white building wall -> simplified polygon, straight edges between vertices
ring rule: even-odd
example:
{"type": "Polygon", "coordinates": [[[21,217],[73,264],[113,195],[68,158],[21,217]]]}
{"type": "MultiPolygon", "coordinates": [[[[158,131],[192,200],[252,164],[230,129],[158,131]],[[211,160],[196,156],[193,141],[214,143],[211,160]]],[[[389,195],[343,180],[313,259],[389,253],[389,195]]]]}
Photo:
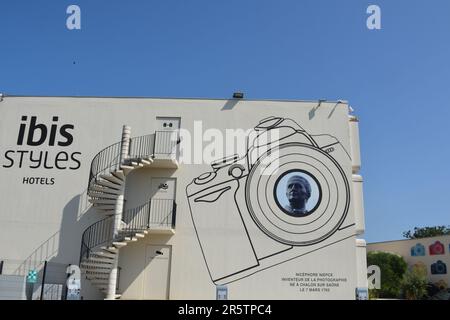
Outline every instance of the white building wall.
{"type": "MultiPolygon", "coordinates": [[[[208,129],[251,129],[262,119],[272,116],[294,119],[307,132],[316,136],[317,141],[322,141],[326,135],[336,138],[344,151],[335,156],[349,184],[348,197],[352,190],[352,164],[349,155],[350,151],[347,103],[331,103],[301,102],[177,99],[85,98],[7,97],[0,103],[0,157],[2,208],[0,218],[0,258],[25,260],[34,252],[40,251],[40,259],[65,263],[78,264],[81,236],[86,228],[104,216],[87,204],[86,191],[91,159],[102,149],[120,140],[122,125],[131,126],[132,137],[154,133],[156,117],[181,117],[181,128],[194,134],[202,126],[203,133],[208,129]],[[52,124],[60,127],[65,124],[73,125],[73,143],[69,146],[49,146],[48,139],[40,146],[17,145],[20,123],[29,123],[31,116],[36,116],[38,125],[44,123],[49,131],[52,124]],[[53,160],[58,152],[65,151],[79,160],[80,167],[75,170],[65,169],[29,168],[33,163],[26,159],[19,168],[18,150],[48,152],[48,157],[53,160]],[[44,178],[44,184],[25,184],[22,179],[31,177],[44,178]],[[52,237],[58,240],[50,253],[41,246],[52,237]],[[4,167],[12,164],[4,155],[8,150],[15,163],[10,168],[4,167]],[[28,121],[21,121],[21,116],[27,116],[28,121]],[[58,121],[52,121],[53,116],[58,116],[58,121]]],[[[356,285],[356,254],[353,205],[349,205],[345,221],[333,235],[318,244],[297,247],[260,262],[260,266],[228,279],[229,299],[303,299],[328,298],[353,299],[356,285]],[[330,278],[323,283],[339,282],[339,287],[329,287],[330,291],[308,291],[318,278],[330,278]],[[299,286],[305,286],[308,290],[300,291],[299,286]],[[298,276],[303,273],[313,276],[298,276]]],[[[142,204],[148,197],[148,182],[150,177],[175,177],[177,181],[176,199],[177,205],[177,219],[175,236],[166,236],[147,234],[145,238],[129,245],[120,251],[119,265],[121,269],[119,288],[123,298],[140,299],[145,285],[142,275],[146,244],[166,244],[172,247],[169,299],[214,299],[216,291],[200,247],[186,195],[186,186],[203,173],[211,171],[209,163],[196,164],[181,164],[178,169],[140,169],[128,175],[125,196],[125,209],[142,204]]],[[[222,231],[219,225],[208,237],[208,245],[219,248],[211,265],[228,270],[229,265],[241,259],[243,263],[248,259],[241,254],[243,247],[233,245],[228,249],[226,244],[232,244],[237,234],[222,231]],[[226,256],[221,250],[229,250],[226,256]]],[[[226,207],[208,206],[212,212],[237,212],[235,203],[229,202],[226,207]]],[[[254,242],[274,242],[262,233],[252,238],[254,242]]],[[[98,294],[90,293],[84,289],[85,298],[98,298],[98,294]]],[[[344,197],[334,193],[331,185],[329,197],[344,197]]],[[[66,166],[76,166],[77,161],[68,160],[66,166]]],[[[56,142],[64,139],[57,133],[56,142]]]]}

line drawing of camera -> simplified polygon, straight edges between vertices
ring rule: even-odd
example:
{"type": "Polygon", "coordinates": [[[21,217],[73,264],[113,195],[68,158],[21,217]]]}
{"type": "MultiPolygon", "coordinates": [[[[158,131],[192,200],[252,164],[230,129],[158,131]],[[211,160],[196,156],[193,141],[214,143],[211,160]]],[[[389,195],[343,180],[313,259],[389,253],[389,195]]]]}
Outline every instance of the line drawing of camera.
{"type": "Polygon", "coordinates": [[[445,263],[440,260],[438,260],[438,261],[432,264],[431,265],[431,273],[437,275],[447,274],[447,268],[445,263]]]}
{"type": "Polygon", "coordinates": [[[247,138],[245,154],[229,156],[211,163],[212,171],[206,172],[195,178],[186,188],[187,197],[194,229],[211,279],[215,284],[221,285],[230,283],[317,250],[353,236],[354,216],[348,214],[350,206],[350,196],[351,162],[350,155],[336,138],[328,134],[310,135],[296,122],[290,118],[270,117],[260,121],[247,138]],[[347,163],[350,173],[346,173],[339,163],[347,163]],[[294,207],[300,203],[304,205],[301,210],[294,207]]]}
{"type": "Polygon", "coordinates": [[[436,241],[436,242],[430,245],[429,248],[430,255],[441,255],[445,253],[444,245],[439,241],[436,241]]]}
{"type": "Polygon", "coordinates": [[[422,244],[418,243],[415,246],[411,247],[411,256],[425,256],[425,248],[422,244]]]}

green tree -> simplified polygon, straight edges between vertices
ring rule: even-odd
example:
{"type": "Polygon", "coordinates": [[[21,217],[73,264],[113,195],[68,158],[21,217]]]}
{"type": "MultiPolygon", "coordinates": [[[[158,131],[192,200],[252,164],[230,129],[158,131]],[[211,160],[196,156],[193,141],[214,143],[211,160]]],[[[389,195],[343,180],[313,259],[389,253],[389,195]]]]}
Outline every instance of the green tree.
{"type": "Polygon", "coordinates": [[[407,271],[404,276],[402,283],[402,289],[404,297],[409,300],[419,300],[425,298],[427,294],[427,280],[426,271],[419,268],[413,268],[407,271]]]}
{"type": "Polygon", "coordinates": [[[399,298],[401,294],[402,284],[402,280],[407,268],[407,264],[403,258],[399,255],[387,252],[375,251],[367,253],[367,265],[378,265],[381,271],[381,288],[371,290],[370,295],[371,297],[384,298],[399,298]]]}
{"type": "Polygon", "coordinates": [[[442,226],[434,226],[432,227],[416,227],[415,226],[414,231],[410,230],[403,232],[403,237],[407,238],[408,239],[417,239],[429,237],[439,236],[446,235],[450,235],[450,227],[442,226]]]}

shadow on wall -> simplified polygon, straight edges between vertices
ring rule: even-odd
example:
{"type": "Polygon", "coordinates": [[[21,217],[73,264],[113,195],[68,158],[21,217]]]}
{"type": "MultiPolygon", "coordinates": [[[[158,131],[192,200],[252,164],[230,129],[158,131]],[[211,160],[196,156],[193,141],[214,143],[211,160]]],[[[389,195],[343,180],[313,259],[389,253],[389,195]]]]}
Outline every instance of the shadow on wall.
{"type": "Polygon", "coordinates": [[[135,208],[146,203],[153,198],[158,190],[156,189],[152,189],[152,179],[165,178],[172,178],[177,169],[148,169],[142,168],[137,170],[132,171],[127,177],[127,183],[125,189],[125,198],[124,211],[135,208]],[[140,192],[136,192],[137,189],[140,192]]]}
{"type": "MultiPolygon", "coordinates": [[[[70,264],[79,265],[82,234],[86,228],[104,217],[96,212],[87,201],[86,189],[84,192],[72,198],[66,205],[63,210],[60,229],[38,247],[22,262],[15,268],[13,274],[25,276],[32,270],[38,270],[38,279],[39,287],[36,283],[33,290],[33,297],[37,296],[42,279],[45,262],[47,260],[47,269],[45,279],[45,284],[65,284],[65,280],[67,276],[65,273],[66,269],[70,264]]],[[[91,297],[101,296],[99,291],[90,285],[89,281],[84,281],[82,275],[81,284],[84,291],[91,297]]]]}
{"type": "MultiPolygon", "coordinates": [[[[309,116],[309,120],[312,120],[315,116],[316,111],[317,111],[323,102],[326,102],[326,100],[319,100],[318,105],[314,107],[309,111],[308,116],[309,116]]],[[[329,120],[335,111],[336,109],[336,107],[340,104],[344,102],[338,101],[333,107],[331,111],[328,116],[328,118],[329,120]]]]}
{"type": "Polygon", "coordinates": [[[231,100],[227,100],[227,101],[222,108],[221,111],[226,111],[231,110],[237,105],[240,100],[236,99],[229,99],[231,100]]]}

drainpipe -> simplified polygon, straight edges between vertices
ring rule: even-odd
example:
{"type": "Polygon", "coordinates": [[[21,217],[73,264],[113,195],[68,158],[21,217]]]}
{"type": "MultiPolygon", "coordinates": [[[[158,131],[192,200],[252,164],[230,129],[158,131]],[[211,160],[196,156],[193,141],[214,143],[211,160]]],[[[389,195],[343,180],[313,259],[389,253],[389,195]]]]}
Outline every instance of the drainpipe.
{"type": "MultiPolygon", "coordinates": [[[[118,239],[121,224],[124,202],[125,179],[120,190],[120,195],[117,197],[115,205],[113,231],[114,239],[118,239]]],[[[114,258],[113,262],[113,266],[110,272],[108,282],[108,286],[106,298],[107,300],[111,300],[115,299],[116,294],[116,290],[118,275],[118,270],[119,250],[114,258]]],[[[131,129],[129,126],[124,125],[122,133],[120,162],[122,165],[128,156],[129,152],[131,129]]]]}

